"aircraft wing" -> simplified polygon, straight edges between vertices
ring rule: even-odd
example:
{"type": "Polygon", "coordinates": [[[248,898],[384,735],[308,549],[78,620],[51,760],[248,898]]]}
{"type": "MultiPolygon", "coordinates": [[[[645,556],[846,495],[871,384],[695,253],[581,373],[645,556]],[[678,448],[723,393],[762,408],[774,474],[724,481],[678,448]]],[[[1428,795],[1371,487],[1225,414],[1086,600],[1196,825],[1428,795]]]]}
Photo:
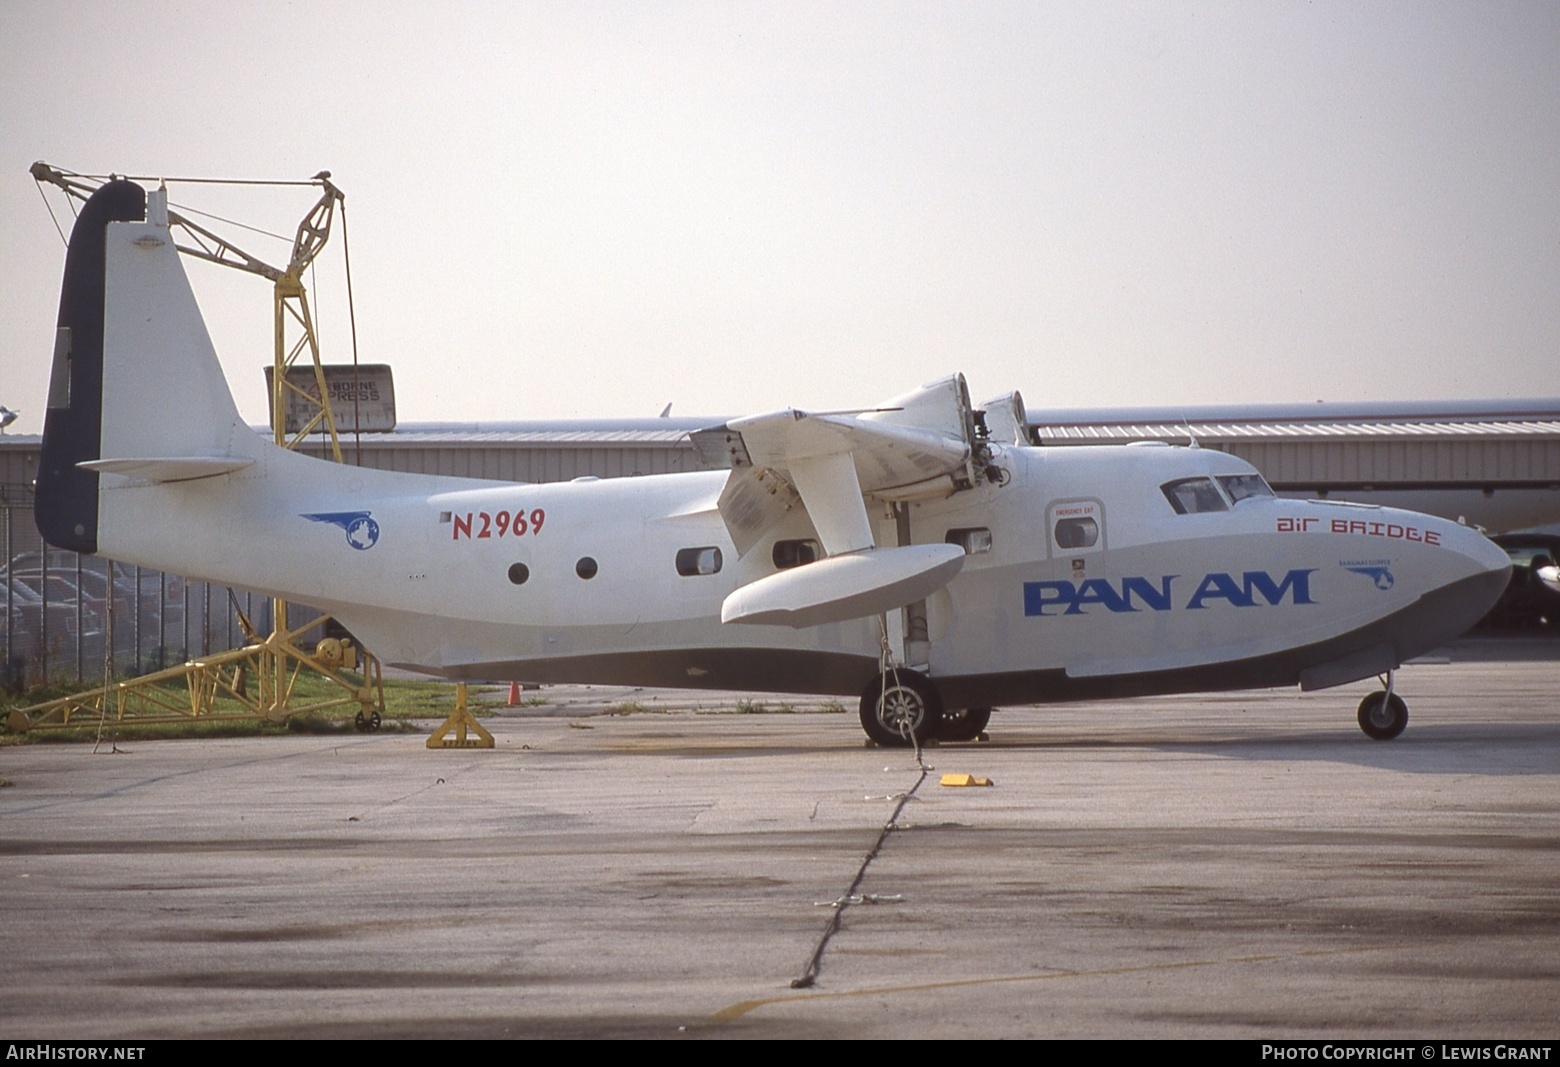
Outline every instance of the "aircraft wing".
{"type": "MultiPolygon", "coordinates": [[[[962,472],[970,450],[966,440],[932,430],[867,421],[859,416],[838,414],[810,414],[799,411],[784,411],[734,420],[726,426],[741,436],[752,466],[784,470],[831,455],[850,454],[862,492],[890,495],[962,472]]],[[[948,482],[944,495],[954,487],[948,482]]]]}
{"type": "Polygon", "coordinates": [[[946,496],[974,480],[973,421],[962,376],[952,376],[867,411],[847,413],[810,413],[793,409],[742,418],[691,435],[706,462],[728,465],[733,471],[720,498],[720,511],[740,555],[746,553],[782,515],[800,503],[807,511],[830,556],[873,547],[863,496],[893,501],[946,496]]]}
{"type": "Polygon", "coordinates": [[[962,376],[954,376],[865,412],[810,413],[793,409],[737,419],[692,436],[706,462],[729,464],[731,473],[719,499],[719,510],[740,556],[746,554],[794,507],[805,509],[830,560],[768,577],[734,592],[723,610],[724,621],[804,625],[874,614],[914,601],[947,583],[963,565],[958,546],[876,546],[865,498],[899,501],[946,496],[975,480],[974,424],[962,376]],[[851,564],[831,559],[854,554],[863,558],[851,564]]]}

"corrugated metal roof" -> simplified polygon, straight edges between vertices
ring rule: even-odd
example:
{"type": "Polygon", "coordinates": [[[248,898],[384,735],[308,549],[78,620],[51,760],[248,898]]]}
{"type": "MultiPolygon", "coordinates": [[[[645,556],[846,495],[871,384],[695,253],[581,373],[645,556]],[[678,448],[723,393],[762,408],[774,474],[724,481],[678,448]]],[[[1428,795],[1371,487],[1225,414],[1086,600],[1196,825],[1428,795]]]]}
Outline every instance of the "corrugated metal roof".
{"type": "MultiPolygon", "coordinates": [[[[361,442],[365,448],[390,447],[474,447],[512,445],[535,447],[553,446],[572,447],[614,447],[671,446],[687,442],[687,430],[549,430],[410,432],[397,431],[386,434],[363,434],[361,442]]],[[[349,435],[342,435],[343,444],[353,440],[349,435]]]]}
{"type": "Polygon", "coordinates": [[[1560,419],[1527,420],[1379,422],[1339,421],[1242,423],[1230,422],[1174,422],[1103,424],[1083,422],[1060,424],[1032,424],[1041,442],[1158,440],[1183,441],[1190,435],[1201,441],[1224,441],[1266,439],[1440,439],[1560,437],[1560,419]]]}
{"type": "MultiPolygon", "coordinates": [[[[1560,438],[1560,416],[1513,416],[1511,411],[1485,417],[1463,410],[1458,417],[1301,419],[1171,418],[1166,410],[1139,409],[1137,414],[1160,417],[1111,421],[1100,416],[1133,414],[1127,411],[1056,411],[1031,415],[1031,425],[1040,441],[1053,443],[1122,442],[1137,440],[1185,441],[1189,433],[1200,441],[1283,440],[1444,440],[1560,438]]],[[[634,447],[674,448],[687,445],[689,429],[708,425],[704,420],[642,419],[491,423],[404,423],[394,432],[361,434],[361,445],[366,449],[409,447],[450,448],[501,447],[629,448],[634,447]]],[[[42,439],[34,434],[0,434],[0,450],[37,451],[42,439]]],[[[257,434],[269,436],[267,428],[255,427],[257,434]]],[[[356,441],[350,434],[343,437],[344,443],[356,441]]]]}
{"type": "MultiPolygon", "coordinates": [[[[645,418],[641,419],[597,419],[470,422],[401,422],[394,431],[362,434],[359,438],[346,431],[340,436],[343,444],[360,442],[365,449],[409,447],[569,447],[670,447],[686,443],[690,431],[716,424],[706,419],[645,418]]],[[[272,432],[266,427],[255,426],[256,433],[268,438],[272,432]]],[[[322,439],[318,434],[310,437],[310,446],[322,439]]]]}
{"type": "Polygon", "coordinates": [[[1233,423],[1237,424],[1361,422],[1366,423],[1527,422],[1560,420],[1560,397],[1425,401],[1321,401],[1306,403],[1190,404],[1126,407],[1054,408],[1029,407],[1028,414],[1032,425],[1126,425],[1202,423],[1233,423]]]}

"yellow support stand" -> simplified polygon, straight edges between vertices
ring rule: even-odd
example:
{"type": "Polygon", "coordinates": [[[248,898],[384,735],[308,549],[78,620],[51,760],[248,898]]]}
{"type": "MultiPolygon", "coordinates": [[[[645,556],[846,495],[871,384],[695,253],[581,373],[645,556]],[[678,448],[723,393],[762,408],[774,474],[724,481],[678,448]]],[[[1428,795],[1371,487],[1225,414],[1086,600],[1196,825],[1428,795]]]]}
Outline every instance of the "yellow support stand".
{"type": "Polygon", "coordinates": [[[490,749],[495,747],[494,737],[469,713],[467,706],[467,683],[457,683],[457,704],[454,712],[427,740],[426,747],[430,749],[451,748],[468,749],[483,748],[490,749]],[[468,737],[468,731],[474,733],[476,737],[468,737]],[[448,736],[452,731],[456,734],[453,738],[448,736]]]}

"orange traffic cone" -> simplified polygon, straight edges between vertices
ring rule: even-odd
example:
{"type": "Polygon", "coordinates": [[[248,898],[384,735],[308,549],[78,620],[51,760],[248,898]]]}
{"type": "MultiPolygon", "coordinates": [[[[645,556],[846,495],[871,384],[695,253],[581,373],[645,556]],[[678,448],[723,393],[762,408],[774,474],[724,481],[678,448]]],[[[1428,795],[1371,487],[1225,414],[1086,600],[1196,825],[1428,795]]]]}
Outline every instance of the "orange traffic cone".
{"type": "Polygon", "coordinates": [[[507,706],[512,707],[519,707],[521,702],[519,681],[512,681],[510,686],[507,706]]]}

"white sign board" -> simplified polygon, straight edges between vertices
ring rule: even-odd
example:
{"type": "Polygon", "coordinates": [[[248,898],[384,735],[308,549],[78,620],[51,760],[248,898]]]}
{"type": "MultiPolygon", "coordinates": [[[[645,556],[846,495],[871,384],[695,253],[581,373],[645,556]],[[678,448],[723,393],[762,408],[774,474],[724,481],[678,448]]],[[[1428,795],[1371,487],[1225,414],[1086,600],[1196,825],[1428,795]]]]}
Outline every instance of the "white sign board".
{"type": "MultiPolygon", "coordinates": [[[[332,413],[339,433],[392,431],[396,424],[393,382],[390,365],[365,364],[354,367],[350,365],[327,365],[322,368],[332,413]]],[[[299,365],[288,370],[288,382],[308,396],[308,401],[289,389],[286,400],[286,433],[295,434],[316,415],[319,392],[313,365],[299,365]]],[[[273,367],[265,367],[268,398],[272,398],[273,367]]],[[[272,404],[272,421],[274,426],[274,398],[272,404]]],[[[314,432],[324,432],[322,423],[314,432]]]]}

